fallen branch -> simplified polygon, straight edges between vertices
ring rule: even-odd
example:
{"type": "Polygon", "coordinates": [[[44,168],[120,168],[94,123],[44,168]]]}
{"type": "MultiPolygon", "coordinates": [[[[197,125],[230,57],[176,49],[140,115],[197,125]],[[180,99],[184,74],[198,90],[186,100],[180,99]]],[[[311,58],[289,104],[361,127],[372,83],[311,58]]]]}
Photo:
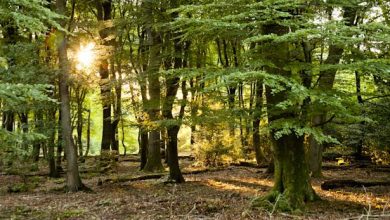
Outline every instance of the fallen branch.
{"type": "Polygon", "coordinates": [[[139,176],[131,177],[121,177],[113,179],[114,178],[109,178],[104,180],[103,182],[106,183],[108,182],[113,183],[130,182],[142,180],[157,179],[159,179],[165,176],[167,174],[163,174],[159,173],[161,174],[151,174],[139,176]]]}
{"type": "Polygon", "coordinates": [[[333,180],[325,181],[325,182],[321,184],[321,189],[326,190],[341,188],[348,187],[360,187],[383,186],[390,186],[390,182],[368,182],[352,180],[346,179],[348,180],[333,180]]]}
{"type": "MultiPolygon", "coordinates": [[[[127,176],[115,178],[108,178],[102,181],[104,183],[110,182],[111,183],[131,182],[143,180],[158,179],[165,177],[168,174],[166,173],[160,173],[156,174],[149,174],[137,176],[133,176],[129,177],[127,176]]],[[[208,168],[199,170],[183,171],[182,174],[185,175],[199,174],[209,172],[214,172],[228,169],[232,169],[230,168],[223,167],[225,168],[220,168],[210,169],[208,168]]]]}
{"type": "Polygon", "coordinates": [[[237,163],[232,163],[229,165],[234,166],[243,167],[258,168],[268,168],[269,165],[259,165],[254,163],[243,161],[241,161],[237,163]]]}

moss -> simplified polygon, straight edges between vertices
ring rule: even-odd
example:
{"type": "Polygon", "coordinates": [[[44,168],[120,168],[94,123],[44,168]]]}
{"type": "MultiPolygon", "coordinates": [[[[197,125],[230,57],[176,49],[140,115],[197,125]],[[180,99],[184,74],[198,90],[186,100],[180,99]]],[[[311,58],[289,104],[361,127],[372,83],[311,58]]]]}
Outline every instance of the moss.
{"type": "Polygon", "coordinates": [[[7,192],[12,193],[27,192],[29,189],[28,185],[24,183],[18,183],[8,187],[7,192]]]}
{"type": "Polygon", "coordinates": [[[270,212],[280,211],[283,212],[294,212],[296,209],[292,207],[290,200],[284,195],[274,190],[265,196],[259,197],[254,198],[251,203],[252,208],[262,208],[270,212]]]}
{"type": "Polygon", "coordinates": [[[66,210],[62,212],[57,214],[56,217],[56,219],[60,219],[73,218],[82,216],[84,214],[85,210],[81,209],[69,209],[71,210],[66,210]]]}
{"type": "Polygon", "coordinates": [[[296,192],[292,193],[286,190],[282,193],[274,189],[267,194],[267,195],[259,197],[254,198],[251,202],[251,208],[259,208],[264,209],[270,212],[289,212],[295,214],[303,214],[304,210],[305,201],[314,201],[320,198],[315,194],[313,190],[309,190],[304,193],[300,193],[296,192]]]}

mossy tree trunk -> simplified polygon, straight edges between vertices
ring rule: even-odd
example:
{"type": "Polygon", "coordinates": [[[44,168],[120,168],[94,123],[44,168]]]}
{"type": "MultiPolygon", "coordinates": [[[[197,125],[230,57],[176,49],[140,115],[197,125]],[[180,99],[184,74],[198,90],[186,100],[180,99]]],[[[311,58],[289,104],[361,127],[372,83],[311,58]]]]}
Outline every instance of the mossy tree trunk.
{"type": "MultiPolygon", "coordinates": [[[[284,210],[295,210],[303,208],[306,201],[314,201],[317,197],[311,185],[306,158],[304,144],[304,135],[297,136],[292,129],[288,134],[283,134],[279,137],[275,139],[275,134],[278,130],[274,128],[271,132],[271,137],[273,140],[274,176],[274,185],[269,195],[256,201],[261,201],[268,200],[272,202],[279,201],[278,208],[284,210]]],[[[265,69],[268,73],[282,76],[288,78],[292,77],[292,72],[285,69],[288,64],[290,59],[290,44],[286,42],[274,42],[270,41],[262,45],[265,58],[271,61],[272,65],[266,66],[265,69]]],[[[268,120],[271,126],[276,121],[283,120],[287,120],[298,117],[304,106],[294,106],[287,109],[281,109],[278,104],[287,100],[289,96],[289,89],[288,85],[284,85],[286,89],[277,92],[273,91],[268,86],[266,89],[267,109],[268,120]]],[[[270,24],[263,27],[264,34],[275,34],[281,36],[288,33],[288,28],[277,24],[270,24]]]]}
{"type": "MultiPolygon", "coordinates": [[[[317,197],[311,185],[308,169],[306,162],[303,136],[298,137],[294,134],[289,135],[286,135],[277,140],[274,140],[274,182],[274,186],[270,195],[273,196],[281,194],[289,206],[281,208],[291,210],[299,209],[303,207],[306,201],[314,201],[317,197]]],[[[275,201],[275,197],[270,199],[275,201]]]]}

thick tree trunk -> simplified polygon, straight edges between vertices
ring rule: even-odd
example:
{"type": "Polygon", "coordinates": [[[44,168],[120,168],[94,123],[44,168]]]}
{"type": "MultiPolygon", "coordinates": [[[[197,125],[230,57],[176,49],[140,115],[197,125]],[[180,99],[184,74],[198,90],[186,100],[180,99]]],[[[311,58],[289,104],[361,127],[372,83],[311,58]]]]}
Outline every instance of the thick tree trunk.
{"type": "MultiPolygon", "coordinates": [[[[100,78],[100,83],[101,97],[103,108],[103,125],[101,147],[101,154],[103,157],[110,152],[112,142],[113,134],[111,114],[111,86],[109,70],[109,63],[107,57],[100,60],[99,70],[100,78]]],[[[97,17],[98,21],[106,21],[111,20],[111,0],[106,1],[97,1],[97,17]]],[[[108,46],[112,46],[112,40],[108,39],[110,35],[110,29],[106,28],[98,32],[103,42],[103,45],[108,46]]]]}
{"type": "MultiPolygon", "coordinates": [[[[148,75],[148,81],[149,85],[148,87],[150,99],[148,101],[148,112],[149,118],[152,123],[155,123],[159,120],[160,112],[160,100],[161,88],[159,78],[159,73],[161,62],[161,38],[159,34],[153,29],[154,11],[154,2],[145,1],[141,4],[144,8],[145,15],[149,16],[149,20],[147,23],[146,31],[148,36],[148,40],[150,45],[149,66],[147,71],[148,75]]],[[[160,131],[156,124],[154,124],[150,130],[148,140],[148,158],[144,168],[145,171],[149,171],[151,172],[164,170],[161,161],[160,140],[160,131]]]]}
{"type": "MultiPolygon", "coordinates": [[[[286,135],[277,140],[274,141],[274,186],[270,195],[271,197],[281,195],[287,200],[289,207],[281,207],[282,209],[293,210],[301,208],[304,206],[304,202],[316,200],[317,196],[311,186],[309,174],[305,156],[304,141],[304,136],[296,137],[295,134],[286,135]]],[[[269,198],[273,200],[277,198],[269,198]]]]}
{"type": "MultiPolygon", "coordinates": [[[[271,136],[273,143],[274,167],[274,186],[269,195],[264,198],[254,199],[254,205],[262,205],[257,203],[267,200],[273,202],[279,199],[278,209],[285,210],[294,210],[302,208],[306,201],[314,201],[317,197],[311,185],[307,164],[304,145],[304,135],[297,137],[294,131],[290,131],[290,134],[284,134],[277,139],[274,139],[276,130],[271,130],[271,136]]],[[[288,64],[289,58],[289,44],[285,42],[273,42],[262,46],[264,51],[270,51],[264,55],[272,62],[273,66],[269,66],[265,67],[266,71],[273,74],[289,78],[293,73],[283,68],[288,64]],[[278,53],[273,53],[273,51],[278,51],[278,53]]],[[[284,110],[278,107],[279,103],[285,101],[288,97],[289,87],[285,85],[287,88],[283,91],[272,93],[268,86],[266,92],[268,120],[271,126],[274,121],[285,120],[298,117],[299,114],[296,109],[304,108],[304,106],[298,106],[284,110]]],[[[284,26],[276,24],[264,25],[264,29],[265,34],[272,34],[283,35],[288,33],[288,29],[284,26]]]]}
{"type": "Polygon", "coordinates": [[[169,160],[168,159],[169,173],[169,180],[177,183],[181,183],[185,182],[184,178],[182,174],[179,166],[178,153],[178,145],[177,147],[178,142],[178,138],[177,138],[180,127],[181,126],[172,126],[167,129],[168,136],[167,151],[168,156],[169,160]]]}
{"type": "MultiPolygon", "coordinates": [[[[183,183],[184,179],[181,173],[178,160],[178,149],[177,144],[178,140],[177,138],[180,127],[180,125],[171,125],[167,127],[168,142],[167,145],[167,154],[168,158],[167,159],[170,172],[169,179],[177,183],[183,183]]],[[[164,119],[169,120],[174,120],[172,112],[173,108],[173,104],[179,87],[180,79],[176,77],[167,79],[166,84],[166,94],[163,107],[163,113],[164,119]]],[[[182,104],[181,108],[181,112],[179,114],[179,119],[180,121],[184,113],[184,109],[185,105],[182,104]]],[[[186,91],[183,91],[183,98],[186,98],[186,91]]],[[[182,86],[185,88],[185,85],[182,86]]]]}
{"type": "MultiPolygon", "coordinates": [[[[71,124],[70,103],[69,90],[68,86],[69,70],[67,52],[67,42],[66,35],[62,32],[60,32],[62,41],[58,47],[59,64],[60,72],[59,89],[61,104],[61,128],[63,141],[66,153],[67,165],[67,190],[71,192],[75,192],[83,188],[84,186],[81,181],[79,174],[77,159],[77,151],[74,146],[73,143],[71,131],[71,124]]],[[[66,10],[66,0],[57,0],[56,2],[57,10],[59,14],[65,14],[66,10]]]]}
{"type": "Polygon", "coordinates": [[[152,130],[154,131],[150,131],[148,141],[148,148],[147,161],[143,169],[145,171],[154,172],[158,172],[163,170],[163,167],[161,161],[160,141],[160,132],[157,130],[152,130]]]}
{"type": "Polygon", "coordinates": [[[101,81],[101,86],[100,84],[101,90],[101,96],[103,107],[103,123],[102,121],[103,127],[102,133],[101,148],[101,154],[103,155],[109,152],[110,150],[112,136],[111,121],[111,109],[110,98],[111,92],[110,88],[109,83],[108,63],[106,61],[102,61],[102,64],[100,64],[99,70],[101,81]]]}
{"type": "Polygon", "coordinates": [[[139,138],[138,136],[140,159],[140,170],[143,170],[145,166],[147,161],[148,149],[148,133],[145,129],[141,128],[139,128],[139,138]]]}

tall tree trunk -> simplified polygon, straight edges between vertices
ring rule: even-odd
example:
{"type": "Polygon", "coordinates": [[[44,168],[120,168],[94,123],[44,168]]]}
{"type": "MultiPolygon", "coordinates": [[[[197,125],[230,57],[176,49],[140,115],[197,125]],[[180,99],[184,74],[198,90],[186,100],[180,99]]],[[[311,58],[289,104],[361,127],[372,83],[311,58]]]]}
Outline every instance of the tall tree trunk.
{"type": "MultiPolygon", "coordinates": [[[[363,148],[365,132],[364,131],[365,123],[363,120],[360,124],[361,134],[359,137],[359,140],[357,144],[356,145],[356,150],[355,155],[357,159],[362,159],[363,157],[363,148]]],[[[360,75],[358,71],[355,71],[355,76],[356,92],[357,100],[359,105],[363,108],[364,101],[361,92],[361,79],[360,75]]],[[[364,111],[364,110],[365,109],[361,110],[364,111]]]]}
{"type": "MultiPolygon", "coordinates": [[[[309,167],[313,177],[318,177],[322,176],[321,168],[322,166],[322,161],[323,145],[315,140],[313,136],[309,136],[309,147],[308,151],[309,161],[309,167]]],[[[337,69],[329,69],[320,72],[320,75],[318,81],[318,87],[323,90],[331,90],[333,87],[337,69]]],[[[324,64],[333,65],[337,64],[340,62],[344,49],[337,45],[330,45],[327,59],[325,60],[324,64]]],[[[355,24],[356,8],[344,7],[344,14],[343,16],[346,21],[346,26],[351,26],[355,24]]],[[[326,120],[327,112],[321,112],[313,116],[312,122],[313,126],[323,124],[326,120]]]]}
{"type": "Polygon", "coordinates": [[[87,157],[89,153],[90,146],[91,134],[91,109],[88,109],[87,112],[88,112],[87,125],[87,144],[85,153],[85,157],[87,157]]]}
{"type": "MultiPolygon", "coordinates": [[[[104,57],[104,58],[100,60],[99,70],[100,78],[100,83],[101,97],[103,108],[103,125],[101,147],[101,154],[104,158],[105,153],[106,154],[110,152],[113,136],[112,122],[111,115],[111,86],[109,70],[109,64],[108,59],[104,57]]],[[[111,0],[106,1],[97,1],[97,17],[98,21],[106,21],[111,20],[111,0]]],[[[110,30],[109,27],[99,31],[100,36],[103,41],[103,46],[111,46],[112,42],[109,38],[110,34],[110,30]]]]}
{"type": "MultiPolygon", "coordinates": [[[[41,133],[43,130],[43,114],[41,110],[38,110],[35,114],[35,129],[37,133],[41,133]]],[[[38,162],[39,161],[40,151],[42,147],[42,143],[41,142],[37,142],[33,144],[32,158],[34,162],[38,162]]]]}
{"type": "Polygon", "coordinates": [[[253,141],[253,148],[255,152],[255,155],[257,164],[261,164],[264,160],[264,158],[265,158],[261,149],[260,130],[261,113],[262,109],[262,102],[263,86],[261,82],[257,81],[255,85],[255,107],[253,113],[253,132],[252,137],[253,141]]]}
{"type": "MultiPolygon", "coordinates": [[[[69,70],[67,52],[67,41],[66,36],[64,32],[60,31],[60,35],[62,40],[58,47],[59,64],[60,72],[59,89],[61,104],[61,127],[62,135],[64,146],[66,152],[67,166],[67,190],[71,192],[75,192],[83,188],[84,186],[81,181],[79,174],[77,156],[77,151],[74,146],[73,143],[71,131],[72,130],[71,125],[70,102],[68,82],[69,78],[69,70]]],[[[57,12],[60,14],[65,15],[66,11],[66,0],[56,0],[57,12]]],[[[65,22],[62,22],[62,26],[65,27],[65,22]]]]}
{"type": "MultiPolygon", "coordinates": [[[[276,140],[275,137],[275,130],[271,130],[271,134],[273,141],[274,167],[274,185],[269,195],[264,198],[273,202],[281,195],[286,207],[280,207],[289,210],[294,210],[302,208],[305,202],[315,200],[317,197],[311,185],[310,180],[305,153],[303,136],[297,136],[292,130],[290,134],[285,134],[276,140]]],[[[266,69],[267,72],[286,77],[291,77],[292,72],[284,70],[285,65],[288,64],[289,56],[289,44],[284,42],[271,42],[263,46],[263,51],[270,51],[264,55],[273,63],[274,66],[267,66],[266,69]],[[278,53],[273,53],[273,51],[278,51],[278,53]]],[[[299,115],[294,109],[280,110],[277,105],[287,99],[288,95],[288,89],[273,94],[267,87],[266,95],[268,111],[268,120],[271,125],[274,121],[295,118],[299,115]]],[[[283,35],[288,33],[288,28],[276,24],[264,25],[264,34],[272,34],[283,35]]],[[[264,197],[254,201],[254,205],[259,201],[263,201],[264,197]]]]}
{"type": "MultiPolygon", "coordinates": [[[[18,34],[17,25],[13,24],[13,22],[11,22],[7,25],[5,25],[5,31],[2,31],[2,32],[6,45],[15,45],[17,41],[18,37],[18,34]]],[[[3,111],[2,114],[2,128],[5,129],[10,132],[14,131],[14,129],[15,113],[12,111],[3,111]]],[[[8,57],[9,63],[8,65],[11,66],[15,65],[15,57],[8,57]]]]}
{"type": "Polygon", "coordinates": [[[63,144],[62,132],[61,123],[62,119],[61,107],[59,110],[58,126],[57,129],[57,144],[56,161],[56,168],[58,172],[62,172],[63,170],[62,166],[61,165],[62,160],[63,144]]]}
{"type": "Polygon", "coordinates": [[[75,92],[77,108],[77,124],[76,128],[77,134],[77,139],[78,153],[79,157],[83,157],[83,153],[82,136],[83,126],[84,122],[83,117],[83,105],[85,98],[86,94],[86,90],[80,87],[80,86],[77,88],[75,88],[75,92]]]}
{"type": "Polygon", "coordinates": [[[49,166],[49,177],[57,178],[60,176],[57,170],[56,164],[55,161],[54,149],[55,145],[55,136],[56,132],[54,124],[55,126],[56,122],[56,110],[54,107],[53,109],[49,109],[47,112],[47,120],[49,125],[51,125],[50,129],[50,133],[49,138],[47,142],[48,150],[48,158],[47,158],[49,166]]]}
{"type": "MultiPolygon", "coordinates": [[[[161,46],[161,38],[159,34],[155,31],[153,26],[154,14],[154,2],[147,1],[143,1],[143,6],[145,10],[145,14],[150,17],[147,26],[147,31],[148,39],[150,47],[149,64],[147,72],[148,74],[148,80],[149,84],[148,89],[150,98],[148,102],[148,112],[149,118],[152,123],[156,123],[156,121],[159,120],[160,112],[160,95],[161,91],[159,77],[159,71],[161,63],[161,56],[160,52],[161,46]]],[[[154,124],[149,133],[148,146],[148,156],[147,161],[144,168],[145,171],[160,171],[164,169],[161,162],[160,140],[160,131],[156,124],[154,124]]]]}

